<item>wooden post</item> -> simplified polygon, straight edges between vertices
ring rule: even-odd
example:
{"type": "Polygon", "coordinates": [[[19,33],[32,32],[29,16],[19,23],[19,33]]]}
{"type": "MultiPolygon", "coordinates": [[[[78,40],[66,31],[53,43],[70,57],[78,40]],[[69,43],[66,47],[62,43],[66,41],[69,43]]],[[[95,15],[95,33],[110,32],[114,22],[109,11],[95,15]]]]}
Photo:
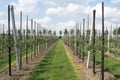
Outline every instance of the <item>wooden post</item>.
{"type": "Polygon", "coordinates": [[[28,46],[27,41],[28,43],[27,39],[28,41],[28,17],[27,15],[26,24],[26,64],[28,64],[28,46]]]}
{"type": "Polygon", "coordinates": [[[8,46],[8,54],[9,52],[8,56],[9,58],[8,57],[9,65],[9,76],[13,75],[11,73],[11,41],[10,28],[10,5],[8,5],[8,41],[9,45],[8,46]]]}
{"type": "Polygon", "coordinates": [[[93,56],[93,72],[95,75],[95,18],[96,10],[93,10],[93,35],[92,39],[93,43],[92,41],[93,49],[93,54],[92,52],[93,56]]]}
{"type": "MultiPolygon", "coordinates": [[[[39,38],[42,36],[41,25],[40,23],[39,27],[40,25],[39,30],[39,38]]],[[[41,47],[40,44],[40,40],[39,42],[39,54],[40,52],[41,47]]]]}
{"type": "Polygon", "coordinates": [[[116,40],[117,38],[117,32],[118,34],[117,29],[117,24],[116,26],[116,31],[115,36],[116,34],[116,40]]]}
{"type": "Polygon", "coordinates": [[[2,48],[2,55],[4,52],[4,23],[3,26],[3,35],[2,33],[3,38],[3,42],[2,45],[3,43],[2,48]]]}
{"type": "MultiPolygon", "coordinates": [[[[31,19],[31,40],[33,40],[33,19],[31,19]]],[[[33,44],[31,41],[31,61],[32,59],[32,52],[33,48],[34,48],[32,44],[33,44]]]]}
{"type": "Polygon", "coordinates": [[[41,25],[38,23],[37,31],[38,37],[38,41],[37,39],[38,45],[38,55],[40,52],[40,41],[39,43],[40,33],[39,34],[41,25]]]}
{"type": "MultiPolygon", "coordinates": [[[[48,30],[46,29],[45,37],[47,38],[48,34],[48,30]]],[[[46,50],[48,47],[48,43],[46,39],[46,50]]]]}
{"type": "Polygon", "coordinates": [[[87,31],[86,29],[87,34],[86,38],[87,40],[87,44],[89,44],[89,36],[90,38],[89,34],[90,35],[88,31],[89,31],[89,16],[88,14],[88,18],[87,27],[87,31]]]}
{"type": "Polygon", "coordinates": [[[84,33],[85,23],[85,19],[83,19],[83,49],[82,54],[83,52],[82,57],[82,62],[84,62],[84,33]]]}
{"type": "Polygon", "coordinates": [[[110,49],[110,34],[108,29],[108,49],[107,53],[109,53],[110,49]]]}
{"type": "Polygon", "coordinates": [[[36,57],[36,21],[34,21],[34,41],[35,39],[34,46],[34,57],[36,57]]]}
{"type": "MultiPolygon", "coordinates": [[[[81,49],[82,51],[81,47],[82,49],[81,44],[82,46],[81,40],[79,44],[80,44],[80,52],[79,59],[81,59],[81,49]]],[[[82,39],[81,36],[81,22],[80,25],[80,39],[82,39]]]]}
{"type": "Polygon", "coordinates": [[[77,32],[77,22],[76,25],[74,29],[74,34],[75,38],[74,49],[75,55],[77,55],[77,46],[76,42],[77,32]]]}
{"type": "Polygon", "coordinates": [[[20,69],[22,69],[22,11],[20,11],[20,69]]]}
{"type": "Polygon", "coordinates": [[[89,16],[88,14],[88,20],[87,27],[89,30],[89,16]]]}
{"type": "Polygon", "coordinates": [[[111,26],[109,34],[109,50],[110,52],[111,48],[112,36],[113,32],[112,34],[112,23],[111,26]]]}
{"type": "Polygon", "coordinates": [[[20,70],[20,57],[18,56],[20,56],[18,51],[18,47],[17,36],[17,30],[15,24],[14,9],[12,5],[11,7],[11,11],[12,21],[13,29],[14,39],[14,43],[16,55],[17,65],[18,70],[20,70]]]}
{"type": "Polygon", "coordinates": [[[116,41],[115,44],[116,48],[118,43],[119,44],[117,40],[118,37],[117,36],[118,31],[117,24],[116,25],[116,29],[115,40],[116,41]]]}
{"type": "Polygon", "coordinates": [[[111,23],[111,28],[110,35],[111,39],[113,36],[112,25],[111,23]]]}
{"type": "MultiPolygon", "coordinates": [[[[87,39],[86,37],[87,41],[87,44],[91,45],[89,38],[90,40],[90,36],[89,29],[90,31],[89,26],[89,16],[88,14],[88,18],[87,29],[87,39]]],[[[87,63],[87,68],[89,68],[90,58],[90,50],[88,50],[88,54],[87,63]]]]}
{"type": "Polygon", "coordinates": [[[36,41],[37,45],[37,48],[36,46],[37,50],[37,54],[38,56],[38,51],[39,53],[38,48],[39,44],[38,43],[38,36],[39,38],[38,34],[38,30],[39,24],[37,22],[37,35],[36,33],[37,37],[37,43],[36,41]]]}
{"type": "Polygon", "coordinates": [[[101,57],[102,55],[101,59],[102,63],[100,64],[102,65],[101,68],[101,74],[102,80],[104,80],[104,2],[102,2],[102,53],[101,57]]]}
{"type": "Polygon", "coordinates": [[[89,68],[90,58],[90,51],[88,51],[87,63],[86,67],[87,65],[87,68],[89,68]]]}

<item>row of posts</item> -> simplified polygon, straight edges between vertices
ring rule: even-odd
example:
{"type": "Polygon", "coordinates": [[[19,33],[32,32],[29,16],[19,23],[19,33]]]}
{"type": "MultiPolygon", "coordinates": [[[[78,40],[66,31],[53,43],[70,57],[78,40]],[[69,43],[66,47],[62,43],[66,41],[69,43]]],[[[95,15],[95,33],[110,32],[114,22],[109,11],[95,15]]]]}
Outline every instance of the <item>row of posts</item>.
{"type": "MultiPolygon", "coordinates": [[[[91,36],[89,37],[90,41],[87,41],[87,45],[92,45],[92,50],[88,50],[88,52],[87,65],[86,64],[87,68],[89,68],[90,58],[91,53],[92,53],[93,59],[93,73],[96,74],[95,67],[95,58],[96,60],[95,55],[96,52],[95,47],[95,33],[96,35],[95,26],[96,12],[96,10],[93,10],[93,26],[90,34],[86,34],[91,36]]],[[[105,53],[104,48],[105,45],[104,40],[105,42],[104,35],[104,2],[102,2],[102,8],[101,6],[102,10],[102,14],[101,12],[102,16],[102,28],[101,26],[102,32],[102,49],[101,54],[102,52],[101,57],[101,80],[104,80],[104,51],[105,53]]],[[[82,35],[83,35],[81,39],[82,39],[82,40],[81,44],[82,42],[81,46],[82,46],[80,49],[80,55],[79,56],[82,60],[83,63],[84,61],[84,55],[85,57],[84,52],[85,42],[84,44],[85,38],[85,31],[84,33],[85,27],[85,19],[83,19],[83,31],[81,34],[81,24],[80,27],[80,37],[82,33],[82,35]]],[[[75,29],[74,27],[73,31],[74,30],[75,41],[73,42],[75,42],[74,45],[74,52],[77,56],[78,55],[77,48],[77,40],[76,42],[77,38],[77,34],[78,26],[79,26],[77,22],[75,29]]],[[[88,17],[88,26],[87,24],[88,27],[88,31],[89,29],[89,14],[88,17]]],[[[70,44],[68,40],[68,45],[72,44],[71,43],[70,44]]],[[[70,38],[70,34],[69,32],[69,36],[70,38]]],[[[108,46],[109,48],[109,44],[108,42],[108,46]]],[[[109,41],[109,36],[108,39],[109,41]]]]}
{"type": "MultiPolygon", "coordinates": [[[[22,47],[22,43],[25,39],[25,52],[26,56],[25,54],[26,58],[25,56],[26,60],[26,64],[28,64],[28,55],[29,49],[28,49],[30,46],[31,50],[31,59],[32,61],[32,56],[36,57],[40,52],[40,41],[39,43],[38,39],[40,36],[39,32],[38,34],[39,28],[41,28],[41,26],[38,22],[37,24],[35,20],[34,25],[35,32],[33,29],[33,19],[31,19],[31,32],[29,36],[28,32],[28,17],[27,15],[26,24],[26,34],[24,34],[24,39],[23,41],[22,28],[22,10],[20,13],[20,47],[18,51],[18,38],[17,31],[15,23],[14,10],[14,9],[13,5],[8,5],[8,41],[9,45],[8,46],[9,60],[8,59],[9,63],[9,73],[10,77],[12,75],[11,72],[11,29],[10,25],[11,27],[11,22],[12,22],[14,41],[15,50],[16,56],[17,69],[20,70],[22,69],[22,53],[23,53],[22,49],[23,51],[22,47]],[[30,42],[32,43],[28,44],[29,37],[32,39],[34,38],[35,42],[34,43],[30,42]],[[34,55],[32,55],[33,50],[34,48],[34,55]]],[[[48,48],[48,43],[49,43],[46,39],[45,44],[47,45],[44,47],[48,48]]],[[[49,35],[48,36],[46,31],[45,35],[42,36],[48,37],[49,35]]],[[[45,29],[44,29],[44,30],[48,31],[45,29]]],[[[52,36],[55,37],[55,35],[52,36]]]]}

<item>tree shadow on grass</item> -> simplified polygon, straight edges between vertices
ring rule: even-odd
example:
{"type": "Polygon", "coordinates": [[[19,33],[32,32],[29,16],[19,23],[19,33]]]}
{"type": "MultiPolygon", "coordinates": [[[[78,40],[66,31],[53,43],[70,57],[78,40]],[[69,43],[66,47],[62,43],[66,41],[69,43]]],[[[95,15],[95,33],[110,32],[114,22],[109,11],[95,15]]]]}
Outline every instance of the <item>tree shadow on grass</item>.
{"type": "Polygon", "coordinates": [[[114,76],[119,79],[120,77],[120,73],[119,75],[118,74],[114,75],[114,76]]]}

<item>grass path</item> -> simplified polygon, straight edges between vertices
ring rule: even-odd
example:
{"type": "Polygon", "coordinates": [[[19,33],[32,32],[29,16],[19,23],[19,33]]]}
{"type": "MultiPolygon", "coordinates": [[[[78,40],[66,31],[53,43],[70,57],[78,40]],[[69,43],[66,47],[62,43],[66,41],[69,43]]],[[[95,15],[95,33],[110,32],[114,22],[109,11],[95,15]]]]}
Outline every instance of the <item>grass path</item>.
{"type": "Polygon", "coordinates": [[[31,74],[29,80],[79,80],[75,72],[75,70],[70,61],[70,60],[67,55],[65,49],[61,40],[58,40],[58,41],[51,51],[47,54],[37,67],[35,71],[31,74]]]}

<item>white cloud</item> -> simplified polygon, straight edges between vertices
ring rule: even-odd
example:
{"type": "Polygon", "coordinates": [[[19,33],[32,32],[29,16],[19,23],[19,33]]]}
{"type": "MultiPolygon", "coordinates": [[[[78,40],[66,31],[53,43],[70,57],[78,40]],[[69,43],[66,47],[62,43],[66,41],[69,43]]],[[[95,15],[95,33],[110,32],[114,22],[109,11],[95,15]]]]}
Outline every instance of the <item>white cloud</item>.
{"type": "Polygon", "coordinates": [[[76,24],[76,21],[72,20],[68,20],[70,21],[56,23],[56,24],[49,26],[49,28],[58,32],[61,30],[63,31],[64,29],[68,29],[69,30],[73,28],[76,24]]]}
{"type": "Polygon", "coordinates": [[[0,17],[6,16],[5,15],[5,13],[1,12],[0,13],[0,17]]]}
{"type": "Polygon", "coordinates": [[[13,2],[11,4],[15,6],[15,11],[18,12],[22,11],[26,13],[26,14],[31,13],[37,13],[38,12],[38,8],[36,7],[39,1],[40,0],[25,0],[27,1],[23,0],[19,0],[17,3],[13,2]]]}
{"type": "MultiPolygon", "coordinates": [[[[50,24],[48,23],[52,20],[48,17],[43,17],[45,18],[37,18],[32,20],[37,22],[35,23],[39,23],[41,26],[45,27],[50,24]]],[[[29,18],[28,23],[28,28],[31,29],[31,20],[29,18]]],[[[19,30],[20,26],[20,22],[18,21],[16,21],[16,26],[19,30]]],[[[22,23],[23,29],[26,29],[26,21],[23,21],[23,25],[22,23]]],[[[34,26],[34,21],[33,24],[34,26]]]]}
{"type": "MultiPolygon", "coordinates": [[[[113,18],[111,17],[117,17],[115,18],[119,17],[120,13],[120,9],[119,9],[115,7],[105,6],[104,11],[106,19],[107,18],[111,18],[109,17],[113,18]]],[[[92,7],[92,9],[96,9],[96,15],[99,19],[101,17],[102,11],[102,7],[101,3],[97,4],[96,6],[92,7]]]]}
{"type": "Polygon", "coordinates": [[[113,8],[111,7],[105,7],[105,16],[108,17],[118,18],[119,17],[120,19],[120,9],[118,9],[114,7],[113,8]]]}
{"type": "Polygon", "coordinates": [[[120,0],[111,0],[111,3],[118,4],[120,3],[120,0]]]}
{"type": "MultiPolygon", "coordinates": [[[[101,23],[102,13],[102,8],[101,10],[102,6],[101,3],[97,4],[94,6],[93,7],[89,6],[84,6],[76,4],[74,4],[72,3],[65,7],[49,8],[50,9],[46,10],[46,15],[51,15],[60,16],[64,17],[62,16],[66,17],[67,15],[68,17],[72,15],[73,16],[79,15],[83,18],[89,14],[90,16],[90,26],[92,22],[93,10],[96,9],[96,29],[101,30],[101,28],[102,24],[101,26],[102,21],[101,23]]],[[[105,13],[104,11],[105,15],[105,28],[106,26],[109,30],[110,29],[110,25],[112,24],[115,25],[115,24],[119,23],[120,18],[119,14],[120,16],[120,9],[119,9],[115,7],[105,6],[105,13]]],[[[69,29],[73,27],[75,26],[76,22],[73,20],[70,21],[63,23],[64,22],[60,23],[58,23],[54,26],[56,26],[55,30],[59,31],[60,30],[64,30],[65,28],[69,29]],[[71,25],[72,27],[70,27],[71,25]]],[[[112,27],[115,28],[114,26],[112,27]]]]}
{"type": "Polygon", "coordinates": [[[48,17],[43,17],[45,18],[35,19],[37,22],[38,23],[45,25],[46,25],[52,20],[48,17]]]}
{"type": "MultiPolygon", "coordinates": [[[[110,32],[111,31],[111,27],[112,25],[112,29],[113,31],[116,27],[117,25],[117,29],[120,25],[120,24],[116,24],[109,21],[105,21],[105,26],[104,24],[105,29],[103,30],[107,30],[106,29],[110,32]]],[[[102,24],[98,23],[100,24],[96,24],[96,29],[101,31],[99,32],[102,32],[102,24]]]]}
{"type": "Polygon", "coordinates": [[[81,12],[81,13],[87,13],[83,10],[85,10],[85,7],[83,6],[81,6],[77,4],[70,3],[68,6],[64,7],[50,8],[46,10],[45,14],[48,15],[53,15],[62,16],[69,15],[67,16],[74,15],[75,15],[81,12]],[[83,11],[84,12],[82,12],[82,11],[83,11]]]}
{"type": "MultiPolygon", "coordinates": [[[[102,12],[101,7],[101,3],[97,4],[92,7],[93,6],[85,5],[86,4],[87,4],[92,1],[95,1],[93,0],[28,0],[26,1],[22,0],[18,0],[18,2],[16,3],[10,3],[15,5],[15,11],[18,12],[21,10],[26,14],[29,14],[39,12],[39,8],[37,8],[37,5],[40,3],[48,4],[45,6],[48,7],[52,5],[52,7],[47,9],[45,12],[45,13],[48,17],[43,16],[43,18],[38,19],[38,18],[35,20],[41,24],[41,25],[49,27],[50,29],[57,30],[57,31],[60,30],[64,30],[65,28],[69,29],[75,26],[76,22],[76,21],[73,20],[82,20],[82,18],[83,18],[89,14],[90,16],[91,22],[92,24],[92,12],[95,8],[96,10],[96,25],[98,29],[101,29],[101,14],[102,12]],[[60,21],[55,23],[53,21],[53,25],[47,24],[50,23],[52,17],[53,19],[57,16],[62,17],[66,18],[65,19],[72,16],[72,19],[69,18],[70,20],[66,22],[61,22],[61,19],[56,21],[60,21]],[[51,19],[49,16],[51,16],[52,15],[51,19]],[[79,19],[76,19],[77,18],[79,19]]],[[[105,26],[107,26],[113,24],[115,25],[117,23],[115,22],[120,23],[120,9],[116,7],[112,7],[109,5],[110,6],[105,6],[105,26]]],[[[112,3],[120,3],[120,0],[111,0],[112,3]]],[[[0,13],[0,16],[4,15],[2,14],[4,13],[0,13]]],[[[57,19],[56,17],[55,21],[57,19]]],[[[42,7],[44,7],[43,5],[42,7]]]]}
{"type": "Polygon", "coordinates": [[[72,20],[71,20],[64,22],[60,22],[53,25],[50,25],[49,28],[50,29],[57,32],[57,35],[59,35],[59,31],[61,30],[64,31],[64,29],[70,30],[71,29],[76,25],[76,21],[72,20]]]}
{"type": "Polygon", "coordinates": [[[74,4],[78,3],[84,5],[85,4],[89,4],[87,3],[91,2],[95,0],[43,0],[45,1],[41,0],[44,2],[48,1],[53,2],[57,4],[65,4],[76,3],[74,4]]]}
{"type": "MultiPolygon", "coordinates": [[[[90,8],[93,10],[96,10],[96,16],[97,18],[101,18],[102,14],[101,16],[102,12],[102,8],[101,10],[102,6],[101,3],[100,3],[95,6],[90,8]]],[[[91,13],[93,13],[92,11],[91,13]]]]}
{"type": "MultiPolygon", "coordinates": [[[[104,8],[105,20],[109,21],[110,23],[111,21],[111,25],[113,23],[117,23],[115,24],[120,23],[119,19],[120,21],[120,15],[119,17],[120,13],[120,9],[119,9],[115,7],[105,6],[104,8]]],[[[101,19],[102,17],[102,7],[101,3],[100,3],[95,6],[90,8],[92,9],[96,9],[96,17],[97,19],[101,19]]],[[[100,23],[100,22],[99,21],[99,23],[100,23]]]]}
{"type": "Polygon", "coordinates": [[[52,5],[58,5],[54,2],[46,1],[47,4],[52,5]]]}
{"type": "Polygon", "coordinates": [[[57,23],[56,28],[56,30],[64,30],[66,27],[66,29],[70,29],[74,27],[76,24],[76,22],[72,20],[69,20],[71,21],[57,23]]]}
{"type": "Polygon", "coordinates": [[[44,3],[45,4],[54,6],[59,5],[60,5],[63,4],[61,5],[66,4],[74,3],[77,4],[86,5],[91,2],[96,0],[39,0],[40,3],[44,3]]]}
{"type": "Polygon", "coordinates": [[[47,0],[42,1],[44,0],[40,0],[40,2],[46,4],[54,6],[58,4],[57,3],[53,1],[47,0]]]}

